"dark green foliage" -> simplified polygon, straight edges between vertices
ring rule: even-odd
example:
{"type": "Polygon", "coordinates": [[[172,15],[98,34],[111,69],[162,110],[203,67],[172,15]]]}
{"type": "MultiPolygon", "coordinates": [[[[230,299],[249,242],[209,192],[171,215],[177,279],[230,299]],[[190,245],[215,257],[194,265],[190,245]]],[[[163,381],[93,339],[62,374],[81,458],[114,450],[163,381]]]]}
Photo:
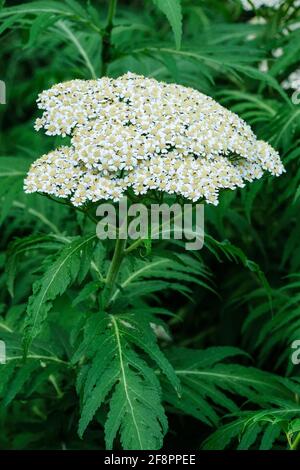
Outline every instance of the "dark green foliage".
{"type": "Polygon", "coordinates": [[[260,9],[256,14],[260,21],[251,21],[256,13],[242,11],[240,0],[118,0],[115,14],[108,15],[108,1],[76,0],[10,1],[0,2],[0,80],[6,81],[7,105],[0,105],[1,139],[0,147],[1,251],[0,339],[7,345],[7,362],[0,367],[0,448],[5,449],[171,449],[297,449],[300,441],[299,367],[291,362],[292,342],[300,339],[300,168],[300,104],[280,85],[299,65],[300,42],[299,13],[289,1],[280,10],[260,9]],[[96,238],[94,222],[95,207],[86,207],[81,212],[37,194],[24,195],[23,180],[31,161],[68,140],[47,137],[34,131],[33,123],[38,114],[35,101],[39,92],[59,82],[77,78],[89,79],[107,75],[115,77],[129,71],[193,87],[211,96],[246,120],[261,139],[268,140],[281,154],[287,173],[279,178],[266,177],[238,191],[224,191],[218,207],[205,207],[205,244],[200,252],[188,252],[181,241],[145,240],[127,254],[112,285],[106,283],[114,247],[114,241],[101,242],[96,238]],[[260,70],[262,61],[269,71],[260,70]],[[283,55],[273,53],[281,47],[283,55]]]}

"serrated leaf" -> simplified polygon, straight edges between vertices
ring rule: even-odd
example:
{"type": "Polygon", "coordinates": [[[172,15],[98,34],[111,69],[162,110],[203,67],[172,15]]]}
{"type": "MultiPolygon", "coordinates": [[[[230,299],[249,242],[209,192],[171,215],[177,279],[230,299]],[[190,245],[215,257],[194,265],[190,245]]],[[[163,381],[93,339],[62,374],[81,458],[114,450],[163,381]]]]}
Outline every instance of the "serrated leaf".
{"type": "Polygon", "coordinates": [[[181,348],[174,348],[169,351],[168,358],[181,381],[182,387],[182,397],[177,397],[167,383],[163,386],[165,400],[175,408],[195,417],[209,425],[216,425],[219,419],[216,409],[232,413],[239,411],[233,396],[242,397],[247,401],[264,406],[271,404],[276,404],[279,397],[291,402],[293,394],[289,382],[278,376],[254,368],[232,363],[222,362],[233,357],[244,353],[236,348],[224,347],[213,347],[206,350],[193,350],[181,348]]]}
{"type": "Polygon", "coordinates": [[[120,433],[122,445],[126,449],[158,449],[162,446],[163,438],[167,428],[167,422],[161,402],[161,390],[159,381],[154,369],[150,366],[146,360],[154,361],[170,381],[174,387],[179,388],[179,382],[170,365],[156,344],[156,339],[147,320],[141,322],[136,320],[134,316],[129,314],[116,315],[98,314],[91,317],[86,325],[84,338],[73,358],[73,363],[80,362],[85,358],[89,362],[82,367],[77,379],[77,389],[82,396],[82,411],[79,426],[79,435],[81,436],[99,408],[109,396],[110,410],[105,426],[107,448],[111,449],[116,436],[120,433]],[[141,351],[146,357],[141,356],[141,351]]]}
{"type": "Polygon", "coordinates": [[[41,279],[35,282],[33,289],[33,294],[29,299],[26,316],[23,342],[25,354],[27,353],[30,344],[34,338],[38,335],[47,316],[52,306],[52,301],[58,296],[63,294],[66,290],[76,279],[80,273],[82,253],[88,246],[91,256],[93,243],[97,235],[93,234],[85,237],[76,239],[60,251],[56,259],[53,263],[45,272],[41,279]]]}
{"type": "Polygon", "coordinates": [[[41,250],[42,249],[49,250],[57,249],[62,240],[54,236],[38,235],[30,235],[30,236],[17,239],[10,243],[7,252],[7,259],[5,267],[7,278],[7,284],[8,290],[12,297],[14,296],[14,282],[18,267],[18,263],[22,255],[31,251],[41,250]]]}
{"type": "Polygon", "coordinates": [[[13,379],[9,384],[5,391],[5,395],[3,401],[3,405],[6,406],[9,404],[22,389],[24,385],[29,379],[37,366],[36,361],[32,361],[25,364],[22,364],[17,370],[15,375],[13,379]]]}

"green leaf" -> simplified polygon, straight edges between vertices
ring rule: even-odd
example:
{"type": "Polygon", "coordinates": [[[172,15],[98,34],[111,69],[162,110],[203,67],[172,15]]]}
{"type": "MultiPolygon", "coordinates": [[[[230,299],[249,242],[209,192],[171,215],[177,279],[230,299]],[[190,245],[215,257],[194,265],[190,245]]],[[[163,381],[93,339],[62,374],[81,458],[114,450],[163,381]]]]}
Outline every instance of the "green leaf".
{"type": "MultiPolygon", "coordinates": [[[[253,448],[258,448],[256,442],[260,443],[259,450],[268,450],[274,447],[274,443],[279,440],[283,441],[287,439],[289,432],[292,428],[293,418],[299,416],[300,408],[297,404],[281,401],[275,409],[275,407],[260,411],[261,410],[239,412],[236,416],[231,417],[231,422],[221,426],[213,433],[210,435],[203,445],[204,450],[222,450],[228,447],[232,448],[236,444],[238,450],[245,450],[253,448]],[[288,425],[289,419],[292,422],[288,425]]],[[[287,443],[290,449],[292,445],[291,439],[287,443]]]]}
{"type": "Polygon", "coordinates": [[[67,38],[68,42],[71,41],[76,49],[78,54],[82,57],[83,61],[90,73],[91,78],[96,79],[97,75],[94,67],[92,62],[92,58],[90,57],[88,52],[85,48],[80,39],[72,30],[67,23],[60,19],[57,23],[58,28],[62,31],[65,37],[67,38]]]}
{"type": "Polygon", "coordinates": [[[61,2],[49,0],[45,1],[39,1],[29,2],[25,4],[18,5],[4,8],[0,13],[0,17],[4,17],[19,14],[17,15],[34,14],[36,15],[45,13],[50,14],[54,14],[71,16],[72,12],[68,8],[68,7],[61,2]]]}
{"type": "Polygon", "coordinates": [[[255,442],[259,433],[260,433],[261,429],[260,425],[258,423],[254,423],[252,424],[246,428],[246,430],[243,434],[240,442],[237,448],[237,450],[248,450],[255,442]]]}
{"type": "Polygon", "coordinates": [[[279,397],[291,402],[293,398],[292,386],[283,378],[258,369],[227,362],[231,357],[246,354],[236,348],[228,347],[213,347],[206,350],[193,350],[181,348],[172,348],[168,354],[168,358],[181,381],[182,387],[182,397],[177,397],[167,383],[163,387],[165,400],[175,408],[193,416],[209,425],[217,425],[219,418],[219,413],[238,412],[238,407],[234,400],[234,396],[245,399],[263,407],[272,404],[276,404],[279,397]]]}
{"type": "Polygon", "coordinates": [[[45,272],[41,279],[35,282],[33,289],[33,294],[30,298],[28,303],[23,342],[25,354],[27,353],[30,344],[34,338],[38,335],[47,316],[52,306],[52,301],[58,296],[63,294],[66,290],[76,279],[80,273],[82,257],[87,247],[91,258],[93,242],[95,241],[96,235],[94,234],[81,238],[77,238],[60,251],[56,259],[45,272]]]}
{"type": "Polygon", "coordinates": [[[21,365],[18,369],[13,379],[10,383],[5,392],[5,396],[3,402],[4,406],[7,406],[23,388],[24,384],[29,380],[33,372],[37,367],[36,361],[32,361],[21,365]]]}
{"type": "Polygon", "coordinates": [[[272,449],[274,442],[279,436],[281,432],[281,430],[279,426],[275,423],[271,423],[267,425],[262,438],[260,446],[260,450],[267,450],[272,449]]]}
{"type": "Polygon", "coordinates": [[[222,450],[226,448],[230,444],[233,439],[237,438],[242,430],[245,420],[237,420],[221,427],[215,432],[209,436],[209,437],[203,444],[203,450],[222,450]]]}
{"type": "Polygon", "coordinates": [[[265,289],[269,298],[271,294],[271,288],[267,279],[264,273],[261,269],[259,265],[253,261],[249,259],[242,249],[229,242],[228,240],[218,241],[211,236],[207,234],[205,236],[205,247],[209,249],[209,251],[215,255],[217,259],[221,262],[221,258],[218,253],[220,253],[229,260],[237,263],[241,263],[248,269],[256,274],[259,280],[265,289]]]}
{"type": "Polygon", "coordinates": [[[157,449],[162,446],[162,439],[167,429],[167,422],[161,402],[161,397],[159,384],[152,370],[134,354],[126,352],[121,340],[120,332],[117,321],[112,317],[118,348],[119,363],[120,369],[120,380],[114,391],[110,404],[110,411],[105,426],[106,442],[108,450],[112,448],[114,440],[119,429],[120,429],[122,445],[124,449],[132,450],[147,450],[157,449]],[[131,371],[130,365],[138,370],[144,377],[140,377],[137,373],[131,371]],[[129,367],[125,362],[127,359],[129,367]]]}
{"type": "Polygon", "coordinates": [[[193,283],[211,291],[215,292],[211,286],[210,274],[202,261],[189,255],[183,254],[174,255],[164,254],[166,256],[156,256],[151,259],[143,260],[136,257],[129,257],[123,264],[121,268],[118,284],[112,296],[111,302],[118,300],[122,306],[126,300],[130,301],[134,298],[155,293],[165,289],[170,289],[175,290],[185,295],[191,292],[189,285],[193,283]]]}
{"type": "Polygon", "coordinates": [[[86,301],[87,299],[98,291],[100,286],[98,281],[92,281],[85,285],[76,298],[73,300],[72,305],[73,307],[77,305],[82,302],[86,301]]]}
{"type": "Polygon", "coordinates": [[[30,48],[35,44],[38,39],[38,38],[46,29],[57,21],[57,17],[49,15],[49,13],[45,13],[38,16],[37,17],[33,22],[30,29],[28,42],[27,43],[24,47],[26,48],[30,48]]]}
{"type": "Polygon", "coordinates": [[[8,290],[12,297],[14,296],[14,283],[17,272],[20,259],[22,255],[39,250],[52,250],[59,247],[59,245],[63,240],[55,236],[47,235],[30,235],[30,236],[21,238],[13,241],[9,246],[7,252],[7,259],[5,267],[7,278],[7,284],[8,290]]]}
{"type": "Polygon", "coordinates": [[[105,431],[107,448],[111,449],[116,436],[120,432],[123,449],[159,449],[162,445],[164,435],[167,429],[167,422],[161,402],[161,390],[159,381],[154,369],[149,365],[155,362],[177,390],[179,389],[179,381],[171,366],[158,347],[149,322],[145,318],[141,321],[131,314],[113,315],[93,314],[87,323],[83,340],[73,358],[73,363],[81,362],[86,357],[87,364],[81,367],[77,380],[77,388],[82,397],[82,410],[79,425],[79,435],[81,436],[99,408],[109,396],[110,409],[105,426],[105,431]],[[146,357],[141,356],[141,350],[146,357]]]}
{"type": "Polygon", "coordinates": [[[29,163],[25,158],[13,157],[4,157],[0,157],[0,197],[2,201],[0,215],[0,224],[7,217],[14,202],[18,195],[23,192],[23,181],[28,169],[29,163]]]}
{"type": "Polygon", "coordinates": [[[182,31],[182,19],[181,0],[153,0],[154,4],[165,14],[173,30],[176,46],[179,50],[181,45],[182,31]]]}

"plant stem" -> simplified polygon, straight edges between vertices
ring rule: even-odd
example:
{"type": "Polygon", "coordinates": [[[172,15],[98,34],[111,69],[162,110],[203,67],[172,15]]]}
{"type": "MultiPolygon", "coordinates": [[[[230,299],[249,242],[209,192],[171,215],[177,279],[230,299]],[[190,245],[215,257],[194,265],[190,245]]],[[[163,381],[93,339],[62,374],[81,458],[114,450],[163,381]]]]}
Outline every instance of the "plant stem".
{"type": "Polygon", "coordinates": [[[125,252],[125,248],[127,240],[125,239],[117,238],[114,252],[113,256],[107,275],[106,279],[107,299],[107,305],[109,304],[111,297],[111,293],[115,283],[122,262],[124,258],[125,252]]]}
{"type": "Polygon", "coordinates": [[[117,4],[117,0],[109,0],[109,4],[108,11],[107,20],[103,35],[102,50],[102,75],[106,75],[107,71],[107,68],[112,56],[112,51],[111,34],[113,27],[113,22],[116,11],[117,4]]]}
{"type": "MultiPolygon", "coordinates": [[[[28,354],[27,357],[27,359],[34,359],[42,361],[50,361],[65,365],[69,367],[70,367],[70,363],[67,362],[62,360],[57,357],[53,356],[42,355],[34,354],[28,354]]],[[[6,360],[7,362],[12,361],[17,361],[23,359],[23,356],[20,355],[18,356],[7,357],[6,360]]]]}
{"type": "Polygon", "coordinates": [[[125,250],[125,254],[127,254],[139,247],[144,241],[144,239],[140,238],[138,239],[134,242],[125,250]]]}
{"type": "Polygon", "coordinates": [[[109,4],[109,8],[108,12],[106,28],[112,28],[113,22],[114,17],[116,12],[117,0],[110,0],[109,4]]]}

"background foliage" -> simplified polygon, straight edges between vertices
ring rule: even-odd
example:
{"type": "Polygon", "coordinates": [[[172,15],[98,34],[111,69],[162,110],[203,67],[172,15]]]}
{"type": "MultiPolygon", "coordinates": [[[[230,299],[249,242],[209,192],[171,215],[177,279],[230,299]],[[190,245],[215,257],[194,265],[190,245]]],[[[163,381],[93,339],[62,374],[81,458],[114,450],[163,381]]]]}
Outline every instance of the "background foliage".
{"type": "Polygon", "coordinates": [[[0,427],[0,449],[101,449],[105,448],[146,449],[201,449],[296,449],[300,439],[299,366],[293,366],[290,359],[292,341],[300,338],[300,223],[298,219],[300,204],[300,105],[294,104],[280,84],[299,66],[300,46],[299,12],[289,0],[277,11],[263,8],[255,12],[244,12],[238,0],[126,0],[112,1],[47,0],[30,2],[0,1],[1,77],[7,84],[7,106],[1,106],[0,190],[1,200],[1,294],[0,339],[7,341],[8,363],[0,366],[0,427]],[[101,309],[103,285],[114,245],[97,242],[93,224],[81,214],[38,195],[25,195],[22,191],[23,179],[31,161],[59,144],[59,138],[48,138],[32,129],[37,112],[35,102],[38,93],[56,83],[75,78],[115,77],[129,71],[193,87],[213,97],[249,122],[259,137],[269,141],[281,154],[288,173],[279,178],[265,178],[240,191],[223,193],[218,207],[206,207],[206,237],[204,250],[187,255],[182,245],[163,242],[142,245],[128,256],[122,266],[111,310],[104,314],[101,309]],[[22,361],[24,345],[27,352],[27,362],[22,361]],[[279,57],[273,51],[282,47],[283,54],[279,57]],[[267,73],[259,67],[262,62],[268,66],[267,73]]]}

